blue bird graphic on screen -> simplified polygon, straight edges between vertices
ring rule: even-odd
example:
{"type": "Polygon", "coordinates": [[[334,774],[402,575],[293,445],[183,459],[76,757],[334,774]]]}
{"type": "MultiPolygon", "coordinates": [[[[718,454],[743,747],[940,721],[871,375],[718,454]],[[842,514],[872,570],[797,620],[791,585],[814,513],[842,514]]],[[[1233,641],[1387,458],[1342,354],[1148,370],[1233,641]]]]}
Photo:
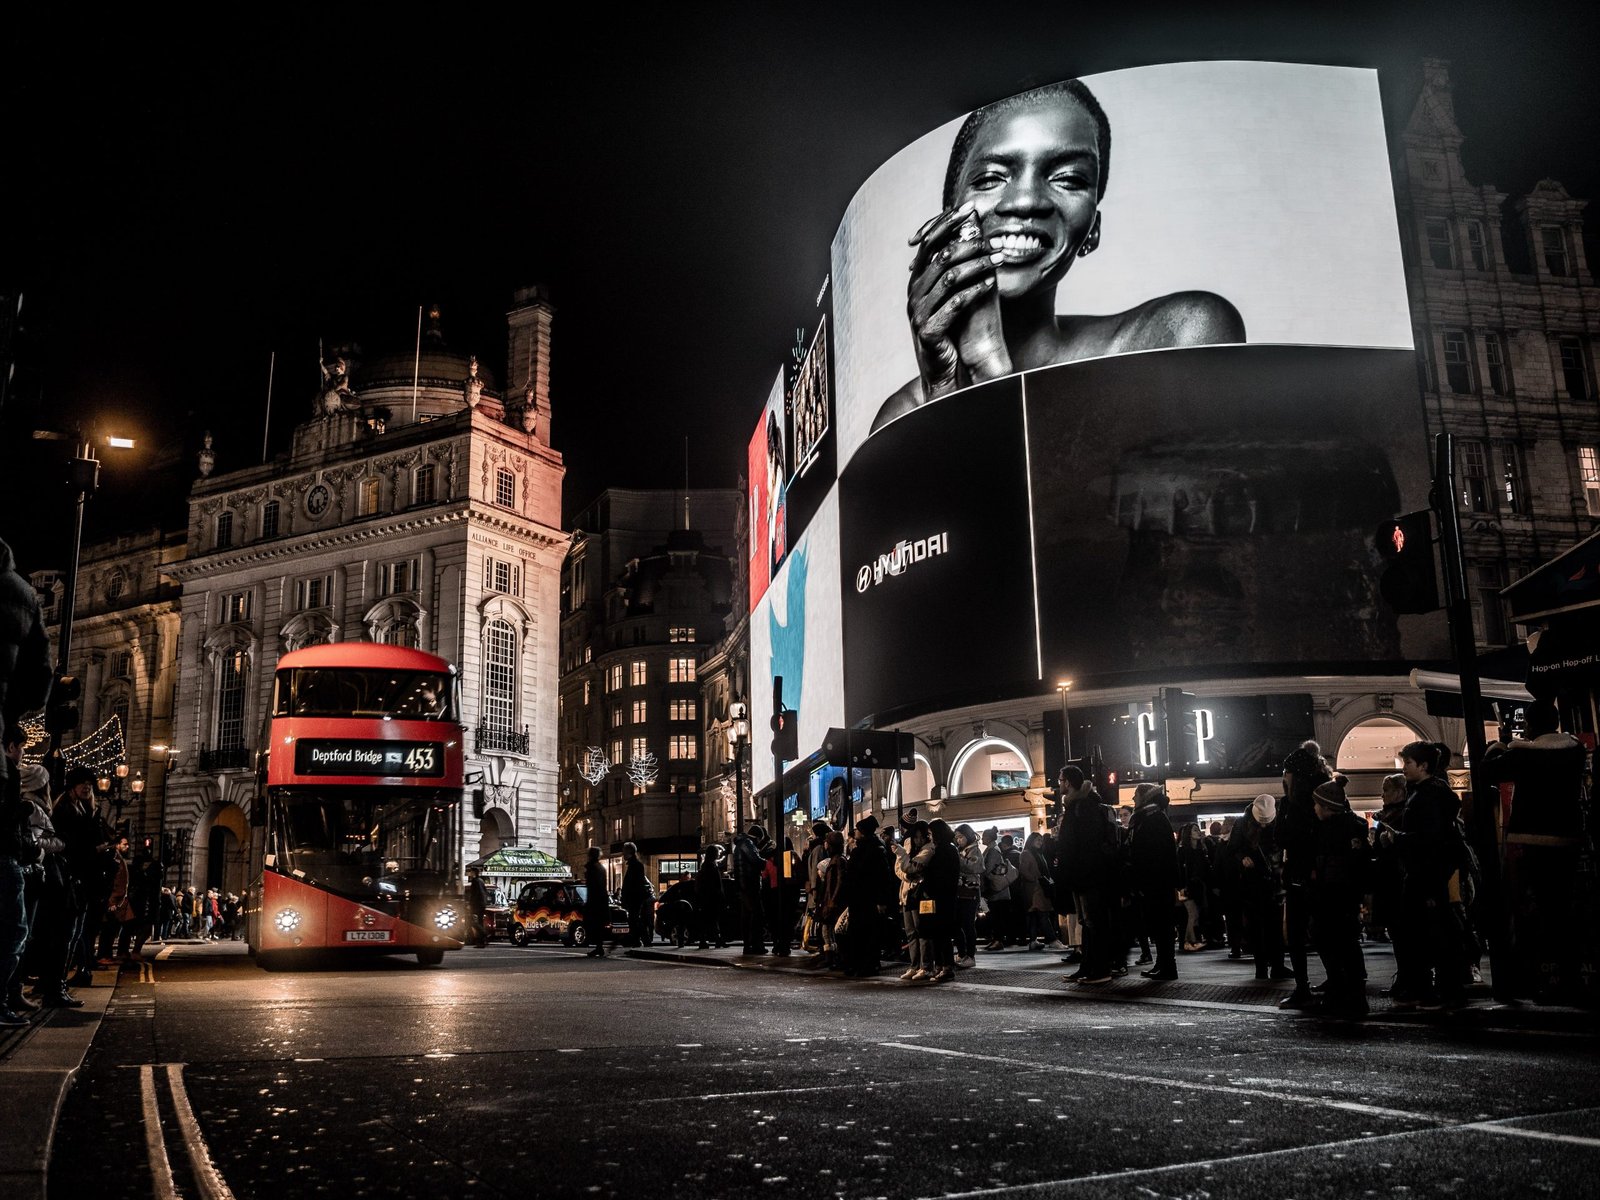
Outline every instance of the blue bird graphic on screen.
{"type": "Polygon", "coordinates": [[[805,638],[805,601],[809,546],[790,553],[786,586],[786,622],[779,623],[776,604],[769,609],[769,625],[771,652],[771,673],[784,679],[784,706],[799,711],[802,692],[805,638]]]}

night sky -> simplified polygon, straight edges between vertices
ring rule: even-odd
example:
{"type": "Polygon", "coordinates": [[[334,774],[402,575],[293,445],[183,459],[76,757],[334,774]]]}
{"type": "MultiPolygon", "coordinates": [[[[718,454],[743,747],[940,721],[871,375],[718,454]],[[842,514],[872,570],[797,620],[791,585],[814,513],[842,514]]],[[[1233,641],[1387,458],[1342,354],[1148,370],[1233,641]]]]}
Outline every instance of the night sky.
{"type": "Polygon", "coordinates": [[[16,547],[22,569],[61,565],[69,512],[57,465],[65,444],[29,441],[30,430],[82,422],[140,438],[140,449],[107,459],[104,488],[91,506],[89,536],[156,519],[178,520],[202,429],[214,430],[220,471],[259,462],[270,355],[276,352],[271,450],[312,410],[319,343],[359,342],[367,353],[412,347],[418,305],[440,304],[446,341],[503,372],[505,315],[515,286],[539,282],[552,290],[554,444],[566,455],[569,515],[606,486],[682,486],[686,437],[692,486],[732,486],[766,393],[827,271],[828,242],[855,188],[900,146],[978,104],[1049,80],[1158,62],[1243,57],[1378,68],[1392,132],[1414,99],[1423,56],[1451,59],[1469,178],[1517,194],[1548,175],[1582,198],[1600,197],[1600,83],[1593,66],[1600,25],[1590,4],[1345,5],[1323,17],[1297,6],[1127,6],[940,4],[879,5],[531,6],[515,21],[415,8],[314,17],[258,9],[222,25],[156,16],[13,32],[5,73],[0,294],[25,294],[14,379],[0,421],[0,535],[16,547]]]}

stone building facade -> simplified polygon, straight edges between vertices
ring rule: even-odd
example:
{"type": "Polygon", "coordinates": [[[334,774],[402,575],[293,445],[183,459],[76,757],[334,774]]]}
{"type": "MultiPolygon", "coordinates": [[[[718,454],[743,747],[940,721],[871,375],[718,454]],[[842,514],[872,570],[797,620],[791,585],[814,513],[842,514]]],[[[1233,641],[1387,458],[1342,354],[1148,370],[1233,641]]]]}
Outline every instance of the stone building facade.
{"type": "Polygon", "coordinates": [[[1582,215],[1588,201],[1571,197],[1557,180],[1543,179],[1527,195],[1515,197],[1467,178],[1460,157],[1466,138],[1456,122],[1448,63],[1430,59],[1423,64],[1420,95],[1404,127],[1393,138],[1395,181],[1428,435],[1449,431],[1455,440],[1464,544],[1478,644],[1487,649],[1515,642],[1499,597],[1500,588],[1594,531],[1600,515],[1600,419],[1593,349],[1600,334],[1600,294],[1587,263],[1582,215]]]}
{"type": "Polygon", "coordinates": [[[706,712],[699,669],[709,650],[725,639],[737,582],[736,527],[744,506],[738,490],[651,490],[609,489],[576,518],[562,585],[560,760],[562,772],[561,858],[580,867],[589,845],[601,845],[611,859],[631,840],[652,868],[652,881],[693,856],[702,836],[706,712]]]}
{"type": "MultiPolygon", "coordinates": [[[[186,545],[182,534],[149,529],[86,546],[80,556],[70,657],[65,673],[82,681],[79,727],[63,736],[64,746],[82,742],[115,719],[127,775],[118,777],[113,767],[105,802],[119,801],[118,820],[126,822],[132,837],[161,836],[161,814],[169,767],[168,748],[173,742],[174,708],[179,667],[178,588],[169,575],[172,567],[183,560],[186,545]]],[[[64,584],[60,571],[38,571],[31,576],[52,643],[53,662],[58,645],[64,584]]]]}
{"type": "Polygon", "coordinates": [[[508,322],[507,389],[478,360],[447,346],[434,313],[422,346],[364,360],[354,348],[327,365],[313,416],[295,429],[290,452],[266,464],[217,473],[209,437],[190,498],[185,556],[166,571],[182,587],[180,663],[171,740],[182,752],[167,787],[165,825],[188,834],[181,879],[238,890],[255,763],[269,706],[275,664],[287,651],[325,642],[368,640],[421,648],[453,662],[461,672],[469,771],[481,795],[462,817],[462,861],[513,843],[554,850],[557,794],[555,705],[560,568],[569,542],[561,527],[562,458],[549,444],[549,302],[538,289],[518,291],[508,322]]]}

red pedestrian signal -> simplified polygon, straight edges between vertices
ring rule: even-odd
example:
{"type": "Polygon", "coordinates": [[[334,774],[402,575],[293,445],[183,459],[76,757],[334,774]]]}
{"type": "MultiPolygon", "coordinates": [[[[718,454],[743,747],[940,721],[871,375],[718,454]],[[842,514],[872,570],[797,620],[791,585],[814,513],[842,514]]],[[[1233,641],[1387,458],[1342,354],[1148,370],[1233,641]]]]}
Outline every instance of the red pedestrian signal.
{"type": "Polygon", "coordinates": [[[1384,521],[1379,527],[1374,540],[1377,551],[1386,562],[1379,583],[1380,595],[1394,612],[1400,614],[1423,614],[1440,609],[1432,531],[1432,515],[1430,510],[1421,510],[1384,521]]]}
{"type": "Polygon", "coordinates": [[[798,714],[791,709],[783,709],[771,718],[771,728],[774,734],[771,749],[775,758],[790,762],[798,760],[798,714]]]}

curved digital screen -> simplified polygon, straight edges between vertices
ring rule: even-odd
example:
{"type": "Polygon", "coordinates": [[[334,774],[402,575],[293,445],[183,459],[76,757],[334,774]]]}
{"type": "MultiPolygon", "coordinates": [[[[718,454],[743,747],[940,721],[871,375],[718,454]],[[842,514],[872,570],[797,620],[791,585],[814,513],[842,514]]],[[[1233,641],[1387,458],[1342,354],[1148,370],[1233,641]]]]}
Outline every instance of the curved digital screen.
{"type": "Polygon", "coordinates": [[[810,523],[837,513],[841,690],[800,711],[803,745],[827,727],[919,707],[1030,693],[1046,678],[1178,674],[1231,665],[1302,670],[1431,656],[1443,650],[1440,621],[1396,616],[1379,600],[1373,532],[1381,519],[1427,503],[1426,443],[1377,77],[1365,69],[1216,61],[1144,67],[1055,84],[992,103],[917,140],[877,170],[852,199],[833,242],[831,275],[808,327],[828,331],[826,370],[796,371],[806,432],[794,429],[795,387],[762,418],[788,438],[787,462],[830,463],[838,506],[788,504],[785,545],[800,545],[810,523]]]}

